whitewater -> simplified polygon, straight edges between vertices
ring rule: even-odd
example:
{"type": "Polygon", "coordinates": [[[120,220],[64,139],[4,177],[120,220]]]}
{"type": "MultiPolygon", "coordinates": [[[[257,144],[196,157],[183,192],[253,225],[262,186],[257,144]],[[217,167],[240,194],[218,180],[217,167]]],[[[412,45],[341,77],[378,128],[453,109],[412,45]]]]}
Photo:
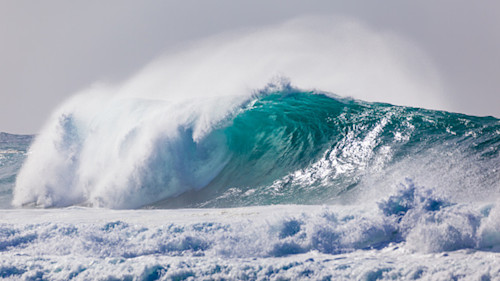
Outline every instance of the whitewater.
{"type": "Polygon", "coordinates": [[[351,20],[301,19],[265,30],[216,37],[157,60],[122,83],[97,83],[62,103],[36,137],[0,133],[0,279],[16,280],[500,280],[500,119],[493,117],[480,117],[444,111],[446,102],[436,72],[424,54],[394,35],[375,32],[351,20]]]}

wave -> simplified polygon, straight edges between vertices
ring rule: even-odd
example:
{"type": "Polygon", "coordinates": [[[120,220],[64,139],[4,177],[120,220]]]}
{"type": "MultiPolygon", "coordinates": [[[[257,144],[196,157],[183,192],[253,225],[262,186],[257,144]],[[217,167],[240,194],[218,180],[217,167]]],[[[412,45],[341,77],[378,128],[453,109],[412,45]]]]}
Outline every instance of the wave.
{"type": "Polygon", "coordinates": [[[383,195],[407,177],[428,187],[440,187],[441,192],[457,200],[474,197],[481,200],[498,191],[499,173],[495,170],[499,163],[500,121],[492,117],[479,117],[342,98],[327,92],[299,90],[282,81],[254,94],[251,98],[229,97],[166,100],[124,99],[91,99],[87,96],[76,98],[55,115],[54,120],[35,141],[28,157],[17,178],[13,202],[17,206],[58,207],[76,205],[116,208],[225,207],[277,204],[322,204],[383,195]]]}

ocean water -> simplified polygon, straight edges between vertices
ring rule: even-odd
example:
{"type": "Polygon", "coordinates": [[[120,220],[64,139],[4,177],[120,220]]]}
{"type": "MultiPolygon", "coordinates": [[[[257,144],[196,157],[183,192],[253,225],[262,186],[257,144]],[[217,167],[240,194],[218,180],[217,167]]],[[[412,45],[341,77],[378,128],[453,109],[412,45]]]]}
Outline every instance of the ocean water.
{"type": "Polygon", "coordinates": [[[244,96],[170,99],[156,100],[118,97],[107,99],[78,96],[57,110],[40,134],[35,136],[0,135],[0,278],[11,280],[404,280],[500,280],[500,120],[493,117],[481,117],[343,98],[327,92],[300,90],[284,82],[244,96]]]}

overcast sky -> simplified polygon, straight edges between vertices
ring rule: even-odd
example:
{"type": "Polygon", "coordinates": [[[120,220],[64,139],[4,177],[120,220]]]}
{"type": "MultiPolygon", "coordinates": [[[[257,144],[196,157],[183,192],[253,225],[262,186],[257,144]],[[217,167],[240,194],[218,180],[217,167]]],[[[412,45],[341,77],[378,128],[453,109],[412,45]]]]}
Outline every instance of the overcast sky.
{"type": "Polygon", "coordinates": [[[303,15],[344,16],[358,20],[373,30],[398,34],[425,52],[434,64],[442,79],[449,104],[445,108],[452,111],[482,116],[489,115],[500,117],[500,1],[490,1],[332,1],[236,1],[232,0],[200,1],[185,0],[181,1],[18,1],[0,0],[0,131],[15,133],[37,133],[52,110],[68,97],[96,81],[118,82],[128,77],[160,55],[202,38],[234,30],[272,25],[303,15]]]}

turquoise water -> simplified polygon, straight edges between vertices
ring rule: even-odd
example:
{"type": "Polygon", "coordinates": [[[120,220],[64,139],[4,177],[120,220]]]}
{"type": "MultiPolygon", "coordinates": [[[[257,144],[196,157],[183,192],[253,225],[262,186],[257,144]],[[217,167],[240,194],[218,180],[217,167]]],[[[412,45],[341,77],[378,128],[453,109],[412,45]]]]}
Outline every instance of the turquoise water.
{"type": "MultiPolygon", "coordinates": [[[[275,204],[320,204],[332,202],[342,194],[356,189],[366,179],[383,174],[386,167],[394,168],[411,158],[427,157],[426,161],[443,161],[447,158],[461,158],[473,162],[476,167],[468,171],[476,173],[478,167],[484,168],[481,186],[498,184],[499,174],[487,168],[499,163],[500,121],[492,117],[476,117],[452,113],[366,102],[330,96],[319,93],[294,91],[290,90],[261,96],[245,105],[236,115],[220,123],[217,128],[202,141],[197,148],[203,150],[214,143],[225,148],[224,153],[228,154],[228,162],[216,177],[203,189],[157,204],[157,206],[195,206],[228,207],[275,204]]],[[[412,177],[412,170],[406,175],[412,177]]],[[[434,175],[437,171],[428,171],[434,175]]]]}

